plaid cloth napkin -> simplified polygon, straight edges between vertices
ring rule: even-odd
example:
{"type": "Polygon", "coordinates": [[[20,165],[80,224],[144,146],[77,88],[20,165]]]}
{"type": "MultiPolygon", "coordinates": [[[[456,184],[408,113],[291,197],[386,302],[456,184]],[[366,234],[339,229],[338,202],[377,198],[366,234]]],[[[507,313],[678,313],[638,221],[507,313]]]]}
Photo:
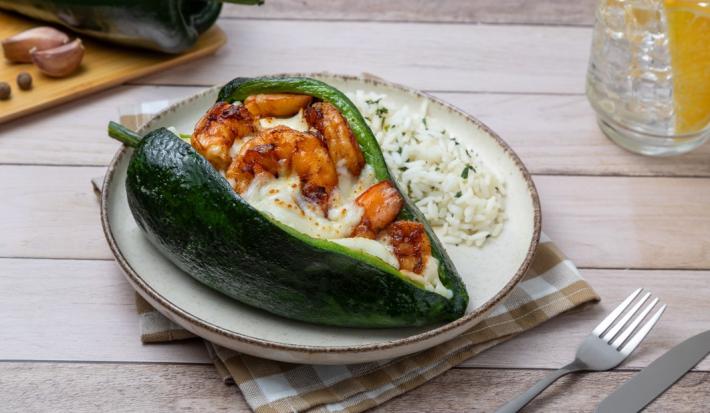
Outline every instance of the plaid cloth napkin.
{"type": "MultiPolygon", "coordinates": [[[[544,234],[533,262],[525,278],[504,301],[491,311],[487,318],[467,332],[447,342],[419,353],[391,360],[361,364],[336,366],[291,364],[259,358],[239,353],[205,341],[207,349],[218,372],[226,384],[237,384],[250,407],[257,413],[307,412],[360,412],[381,404],[432,379],[467,359],[540,324],[562,313],[587,303],[598,301],[599,297],[574,266],[544,234]]],[[[136,306],[140,318],[141,340],[145,343],[160,343],[196,337],[163,316],[136,294],[136,306]]],[[[150,117],[145,114],[147,108],[154,114],[169,102],[153,102],[141,105],[138,111],[121,113],[121,122],[128,127],[136,128],[150,117]]],[[[92,180],[96,192],[101,190],[101,177],[92,180]]]]}

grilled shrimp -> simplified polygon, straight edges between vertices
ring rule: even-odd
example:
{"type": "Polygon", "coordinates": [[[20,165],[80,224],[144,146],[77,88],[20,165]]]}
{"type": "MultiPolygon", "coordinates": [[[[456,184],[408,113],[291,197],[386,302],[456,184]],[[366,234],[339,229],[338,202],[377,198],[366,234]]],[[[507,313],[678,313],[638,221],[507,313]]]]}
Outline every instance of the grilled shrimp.
{"type": "Polygon", "coordinates": [[[235,190],[240,194],[245,192],[254,178],[260,174],[267,174],[273,177],[277,177],[292,170],[298,175],[301,182],[301,191],[305,198],[317,204],[326,212],[330,194],[337,185],[338,181],[337,172],[324,144],[318,137],[309,133],[300,132],[284,126],[278,126],[266,130],[244,144],[237,157],[233,160],[226,173],[227,178],[235,179],[235,190]]]}
{"type": "Polygon", "coordinates": [[[306,108],[304,114],[306,120],[309,126],[318,130],[323,137],[328,148],[329,154],[335,163],[343,162],[350,173],[354,176],[358,176],[364,166],[365,162],[362,152],[347,122],[336,108],[332,104],[325,102],[317,102],[306,108]]]}
{"type": "Polygon", "coordinates": [[[351,237],[361,237],[375,239],[379,231],[383,229],[395,219],[403,207],[404,201],[402,197],[390,181],[382,181],[370,187],[366,191],[359,195],[355,202],[364,209],[364,214],[360,222],[353,231],[351,237]]]}
{"type": "Polygon", "coordinates": [[[325,214],[327,212],[330,193],[338,185],[338,177],[335,165],[329,155],[325,146],[321,140],[314,135],[306,133],[303,138],[297,144],[296,151],[292,157],[292,165],[293,169],[298,175],[302,183],[301,190],[302,194],[308,199],[320,205],[325,214]]]}
{"type": "Polygon", "coordinates": [[[400,263],[400,270],[405,270],[421,274],[425,267],[429,256],[431,255],[431,248],[430,241],[424,229],[423,224],[413,221],[395,221],[388,226],[380,235],[379,239],[393,246],[395,255],[400,263]]]}
{"type": "Polygon", "coordinates": [[[247,97],[244,101],[244,105],[251,114],[256,117],[290,117],[297,113],[311,102],[312,97],[307,95],[293,94],[258,94],[247,97]]]}
{"type": "Polygon", "coordinates": [[[246,108],[242,106],[237,106],[224,102],[218,102],[199,120],[191,137],[191,144],[197,152],[203,155],[216,169],[221,170],[227,167],[231,161],[229,151],[234,141],[252,133],[255,129],[255,120],[246,108]]]}

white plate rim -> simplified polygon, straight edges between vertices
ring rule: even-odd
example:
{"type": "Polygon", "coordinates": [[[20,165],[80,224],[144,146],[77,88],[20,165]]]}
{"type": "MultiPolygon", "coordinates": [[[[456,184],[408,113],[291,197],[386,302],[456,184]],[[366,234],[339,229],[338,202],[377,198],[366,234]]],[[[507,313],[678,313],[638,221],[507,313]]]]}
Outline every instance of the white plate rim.
{"type": "MultiPolygon", "coordinates": [[[[110,188],[116,168],[129,149],[124,145],[118,149],[107,169],[104,179],[101,197],[101,219],[103,231],[109,246],[123,272],[133,287],[149,301],[154,302],[167,311],[184,322],[231,340],[258,347],[289,352],[312,353],[349,353],[372,352],[406,346],[428,340],[469,323],[473,327],[481,318],[509,295],[517,284],[522,280],[531,264],[540,240],[542,220],[539,196],[535,185],[529,172],[518,156],[503,139],[486,125],[471,115],[451,104],[429,94],[415,89],[368,75],[357,76],[328,73],[284,73],[265,75],[263,76],[300,76],[321,78],[329,77],[347,81],[359,81],[396,89],[432,101],[446,109],[462,116],[496,141],[511,159],[525,180],[533,207],[533,233],[525,258],[514,275],[498,293],[473,311],[453,321],[430,330],[399,339],[376,343],[344,346],[318,346],[280,343],[249,336],[221,327],[194,315],[175,305],[148,284],[130,265],[120,250],[112,232],[108,212],[110,188]]],[[[173,104],[161,111],[139,128],[139,132],[146,129],[170,112],[222,87],[218,85],[199,92],[173,104]]]]}

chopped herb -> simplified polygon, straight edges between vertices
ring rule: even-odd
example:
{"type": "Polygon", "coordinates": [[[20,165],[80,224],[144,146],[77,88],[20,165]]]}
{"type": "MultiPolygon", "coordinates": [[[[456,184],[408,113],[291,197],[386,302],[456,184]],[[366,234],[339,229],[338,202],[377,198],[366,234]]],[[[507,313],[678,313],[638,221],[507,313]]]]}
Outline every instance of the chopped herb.
{"type": "Polygon", "coordinates": [[[402,131],[401,134],[401,136],[405,136],[406,135],[405,131],[402,131]]]}
{"type": "Polygon", "coordinates": [[[446,129],[442,129],[440,133],[444,135],[448,132],[447,131],[446,129]]]}
{"type": "Polygon", "coordinates": [[[401,155],[402,153],[403,148],[402,147],[398,147],[397,152],[397,153],[401,155]]]}
{"type": "Polygon", "coordinates": [[[422,118],[422,122],[425,127],[426,130],[428,130],[427,118],[426,120],[426,118],[422,118]]]}
{"type": "Polygon", "coordinates": [[[376,100],[371,99],[367,99],[366,102],[366,103],[370,105],[379,103],[381,100],[381,98],[380,98],[376,100]]]}
{"type": "Polygon", "coordinates": [[[405,166],[401,167],[398,168],[398,169],[403,172],[404,170],[405,172],[408,168],[405,166]]]}
{"type": "Polygon", "coordinates": [[[462,192],[460,191],[458,191],[455,195],[456,198],[460,198],[462,196],[462,192]]]}
{"type": "Polygon", "coordinates": [[[465,179],[467,179],[469,174],[469,170],[473,170],[474,173],[476,173],[476,171],[474,167],[470,165],[466,165],[463,170],[461,174],[461,177],[465,179]]]}
{"type": "Polygon", "coordinates": [[[375,113],[376,113],[377,116],[382,117],[388,113],[388,109],[385,107],[378,107],[378,108],[375,113]]]}

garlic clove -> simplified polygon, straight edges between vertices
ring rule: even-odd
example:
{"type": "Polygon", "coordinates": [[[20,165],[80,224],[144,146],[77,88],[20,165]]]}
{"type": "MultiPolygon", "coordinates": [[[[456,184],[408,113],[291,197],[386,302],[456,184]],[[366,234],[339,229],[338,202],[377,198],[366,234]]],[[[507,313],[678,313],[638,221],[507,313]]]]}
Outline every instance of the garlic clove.
{"type": "Polygon", "coordinates": [[[60,46],[69,42],[69,37],[64,33],[51,27],[45,26],[40,26],[14,35],[5,39],[1,42],[5,58],[11,62],[28,63],[32,62],[30,54],[30,49],[44,50],[60,46]]]}
{"type": "Polygon", "coordinates": [[[70,75],[78,69],[81,63],[84,53],[84,48],[80,39],[78,38],[71,42],[52,49],[42,50],[30,50],[32,61],[43,74],[52,77],[64,77],[70,75]]]}

